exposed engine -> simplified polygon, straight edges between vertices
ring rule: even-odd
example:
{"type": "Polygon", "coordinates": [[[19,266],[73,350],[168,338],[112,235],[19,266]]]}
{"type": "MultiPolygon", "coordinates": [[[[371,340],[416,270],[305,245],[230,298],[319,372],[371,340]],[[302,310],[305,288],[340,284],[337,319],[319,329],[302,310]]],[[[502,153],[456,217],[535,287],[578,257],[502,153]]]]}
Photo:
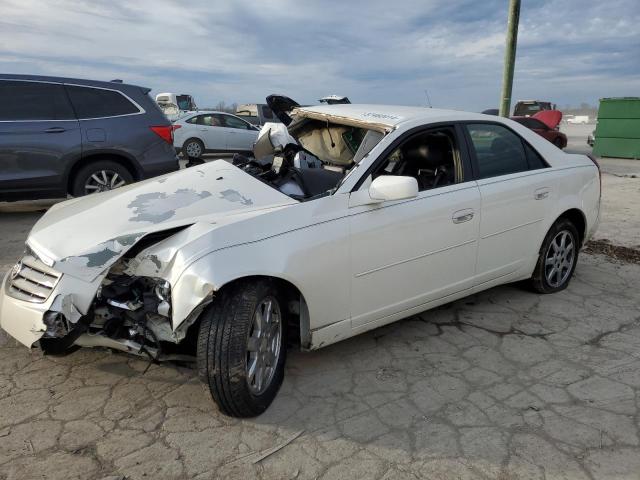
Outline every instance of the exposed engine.
{"type": "Polygon", "coordinates": [[[275,188],[287,195],[298,200],[307,200],[326,193],[337,186],[345,174],[345,166],[334,165],[324,162],[298,144],[294,138],[290,135],[283,124],[265,124],[254,147],[254,159],[238,154],[234,155],[233,163],[246,172],[275,188]]]}

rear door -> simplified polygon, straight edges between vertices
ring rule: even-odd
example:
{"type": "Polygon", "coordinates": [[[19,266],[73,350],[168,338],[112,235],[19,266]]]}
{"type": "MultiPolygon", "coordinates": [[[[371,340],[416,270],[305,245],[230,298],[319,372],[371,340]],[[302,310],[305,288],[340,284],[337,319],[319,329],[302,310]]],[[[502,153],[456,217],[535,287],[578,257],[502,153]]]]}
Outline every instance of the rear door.
{"type": "Polygon", "coordinates": [[[0,195],[15,198],[24,198],[62,195],[67,191],[63,181],[66,165],[73,159],[80,156],[82,147],[79,125],[62,84],[19,80],[0,80],[0,195]]]}
{"type": "Polygon", "coordinates": [[[530,264],[531,259],[537,255],[542,238],[541,226],[554,200],[556,185],[551,170],[538,153],[516,133],[503,125],[488,122],[467,124],[468,139],[473,158],[482,203],[475,285],[509,275],[530,264]]]}
{"type": "Polygon", "coordinates": [[[227,149],[234,151],[251,151],[257,138],[258,132],[251,124],[231,115],[221,115],[227,137],[227,149]]]}
{"type": "Polygon", "coordinates": [[[144,110],[136,103],[121,92],[116,90],[98,87],[66,84],[65,87],[79,120],[82,133],[83,147],[83,155],[87,155],[113,147],[134,154],[133,148],[138,144],[137,139],[141,137],[148,137],[149,131],[148,126],[141,123],[122,122],[122,117],[143,114],[144,110]]]}

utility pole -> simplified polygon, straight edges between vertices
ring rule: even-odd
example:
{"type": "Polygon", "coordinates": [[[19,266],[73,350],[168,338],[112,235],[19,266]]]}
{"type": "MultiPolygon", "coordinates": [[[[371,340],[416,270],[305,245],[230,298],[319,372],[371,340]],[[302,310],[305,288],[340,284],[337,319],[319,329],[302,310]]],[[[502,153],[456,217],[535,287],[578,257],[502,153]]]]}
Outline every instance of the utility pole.
{"type": "Polygon", "coordinates": [[[510,0],[508,16],[508,20],[504,66],[501,100],[500,104],[499,115],[507,118],[510,114],[512,88],[516,53],[520,8],[520,0],[510,0]]]}

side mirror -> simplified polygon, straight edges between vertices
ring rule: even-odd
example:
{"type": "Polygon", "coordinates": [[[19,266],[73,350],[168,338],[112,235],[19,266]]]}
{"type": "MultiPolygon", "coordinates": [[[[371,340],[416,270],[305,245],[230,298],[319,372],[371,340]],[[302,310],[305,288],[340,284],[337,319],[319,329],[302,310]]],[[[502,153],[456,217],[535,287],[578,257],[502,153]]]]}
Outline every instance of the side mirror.
{"type": "Polygon", "coordinates": [[[380,202],[389,201],[400,200],[417,197],[419,191],[417,180],[413,177],[405,176],[398,176],[382,175],[373,180],[368,190],[369,195],[372,200],[380,202]]]}

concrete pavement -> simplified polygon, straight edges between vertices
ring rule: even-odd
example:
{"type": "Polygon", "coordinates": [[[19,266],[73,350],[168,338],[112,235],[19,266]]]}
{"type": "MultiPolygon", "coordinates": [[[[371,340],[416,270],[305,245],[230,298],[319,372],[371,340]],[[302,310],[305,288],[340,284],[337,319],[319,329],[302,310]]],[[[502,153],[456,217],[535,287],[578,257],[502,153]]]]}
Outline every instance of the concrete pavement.
{"type": "Polygon", "coordinates": [[[259,418],[241,421],[220,415],[191,369],[169,364],[153,366],[143,375],[147,362],[121,354],[98,350],[81,350],[63,358],[41,357],[0,334],[0,479],[20,479],[269,478],[325,479],[385,478],[586,479],[636,478],[640,469],[640,318],[637,290],[640,265],[612,263],[605,257],[582,255],[574,280],[565,292],[541,297],[514,285],[497,288],[311,353],[290,352],[285,382],[273,406],[259,418]]]}

